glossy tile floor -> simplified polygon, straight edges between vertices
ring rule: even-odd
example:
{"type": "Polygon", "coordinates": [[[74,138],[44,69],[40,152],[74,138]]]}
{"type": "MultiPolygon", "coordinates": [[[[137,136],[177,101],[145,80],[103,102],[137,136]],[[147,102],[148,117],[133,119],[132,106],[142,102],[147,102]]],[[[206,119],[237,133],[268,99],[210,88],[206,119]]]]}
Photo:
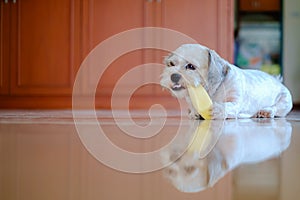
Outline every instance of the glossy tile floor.
{"type": "Polygon", "coordinates": [[[300,112],[293,111],[286,119],[251,119],[218,121],[220,120],[193,121],[179,115],[176,111],[168,111],[168,117],[164,118],[160,113],[152,113],[151,120],[146,112],[138,111],[133,111],[130,119],[125,111],[118,111],[114,117],[110,111],[78,111],[74,113],[75,122],[71,111],[27,111],[23,110],[9,111],[2,110],[0,114],[0,200],[41,200],[45,199],[54,200],[94,200],[98,199],[117,200],[121,199],[140,200],[198,199],[213,200],[253,200],[288,200],[300,198],[300,156],[300,112]]]}

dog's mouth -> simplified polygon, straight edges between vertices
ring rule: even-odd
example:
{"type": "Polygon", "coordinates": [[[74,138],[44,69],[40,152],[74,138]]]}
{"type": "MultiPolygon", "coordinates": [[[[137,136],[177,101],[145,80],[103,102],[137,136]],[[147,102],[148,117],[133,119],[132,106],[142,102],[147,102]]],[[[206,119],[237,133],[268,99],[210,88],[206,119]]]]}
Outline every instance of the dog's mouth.
{"type": "Polygon", "coordinates": [[[182,85],[178,83],[176,83],[170,88],[174,91],[179,91],[184,89],[186,88],[182,85]]]}

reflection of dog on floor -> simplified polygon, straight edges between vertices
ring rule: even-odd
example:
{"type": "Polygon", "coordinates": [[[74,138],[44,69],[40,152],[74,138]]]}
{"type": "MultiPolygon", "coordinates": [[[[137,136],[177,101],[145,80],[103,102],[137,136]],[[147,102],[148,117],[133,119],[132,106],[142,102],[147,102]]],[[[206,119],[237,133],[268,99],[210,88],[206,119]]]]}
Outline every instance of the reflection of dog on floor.
{"type": "Polygon", "coordinates": [[[243,70],[229,63],[223,59],[214,51],[198,44],[186,44],[178,48],[169,56],[165,60],[166,67],[162,74],[161,85],[165,88],[169,89],[174,96],[178,98],[186,98],[190,108],[190,113],[192,118],[200,118],[200,116],[193,107],[187,91],[187,85],[197,86],[201,85],[205,88],[213,102],[212,111],[212,119],[237,118],[246,118],[255,117],[262,118],[285,117],[292,107],[292,99],[289,90],[277,79],[263,72],[256,70],[243,70]]]}
{"type": "MultiPolygon", "coordinates": [[[[205,158],[201,159],[199,157],[199,152],[187,150],[180,158],[174,161],[174,158],[179,158],[176,154],[178,150],[182,148],[181,144],[176,144],[170,147],[168,150],[161,153],[162,162],[167,163],[175,161],[164,170],[165,177],[179,190],[183,192],[197,192],[213,186],[216,182],[227,174],[231,170],[242,164],[249,163],[257,163],[281,154],[289,145],[290,143],[292,128],[290,124],[283,119],[275,120],[266,119],[256,120],[246,119],[242,121],[231,121],[231,120],[222,122],[213,120],[213,124],[209,127],[216,127],[217,123],[224,123],[220,137],[213,137],[214,139],[210,142],[216,144],[213,149],[209,152],[205,158]],[[212,141],[216,139],[219,141],[212,141]]],[[[218,129],[210,129],[212,131],[218,129]]],[[[211,134],[217,134],[212,132],[211,134]]]]}

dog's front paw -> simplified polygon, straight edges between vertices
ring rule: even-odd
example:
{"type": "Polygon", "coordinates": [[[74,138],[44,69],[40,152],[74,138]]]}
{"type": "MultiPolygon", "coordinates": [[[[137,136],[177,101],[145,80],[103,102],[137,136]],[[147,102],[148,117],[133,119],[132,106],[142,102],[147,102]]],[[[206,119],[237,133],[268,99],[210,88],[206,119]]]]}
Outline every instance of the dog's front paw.
{"type": "Polygon", "coordinates": [[[257,118],[274,118],[274,112],[275,114],[274,109],[270,108],[266,108],[261,110],[260,110],[252,117],[257,118]]]}
{"type": "Polygon", "coordinates": [[[225,105],[223,104],[217,103],[213,103],[213,105],[211,111],[211,119],[225,119],[227,118],[225,110],[225,105]]]}

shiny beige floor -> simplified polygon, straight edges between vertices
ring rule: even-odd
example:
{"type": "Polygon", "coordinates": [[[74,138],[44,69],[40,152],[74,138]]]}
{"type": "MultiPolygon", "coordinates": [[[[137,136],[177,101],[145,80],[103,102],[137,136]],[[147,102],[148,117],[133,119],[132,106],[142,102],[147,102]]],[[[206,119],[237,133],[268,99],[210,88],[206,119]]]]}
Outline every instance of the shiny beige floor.
{"type": "Polygon", "coordinates": [[[51,199],[60,200],[128,199],[132,200],[169,199],[243,200],[247,199],[276,200],[300,199],[300,186],[297,182],[300,178],[300,135],[300,114],[296,112],[291,113],[286,119],[264,120],[239,120],[192,122],[186,118],[181,119],[176,111],[168,111],[168,117],[163,124],[164,119],[158,112],[152,115],[152,126],[146,126],[150,121],[144,112],[134,112],[131,116],[136,124],[130,122],[125,112],[119,111],[115,120],[110,111],[100,111],[96,113],[99,124],[95,124],[94,118],[90,111],[81,111],[77,116],[77,130],[70,111],[0,111],[0,200],[32,200],[51,199]],[[136,160],[128,160],[105,147],[103,141],[93,140],[93,127],[100,125],[108,140],[126,152],[146,156],[136,160]],[[158,152],[158,157],[147,157],[149,152],[158,152]]]}

